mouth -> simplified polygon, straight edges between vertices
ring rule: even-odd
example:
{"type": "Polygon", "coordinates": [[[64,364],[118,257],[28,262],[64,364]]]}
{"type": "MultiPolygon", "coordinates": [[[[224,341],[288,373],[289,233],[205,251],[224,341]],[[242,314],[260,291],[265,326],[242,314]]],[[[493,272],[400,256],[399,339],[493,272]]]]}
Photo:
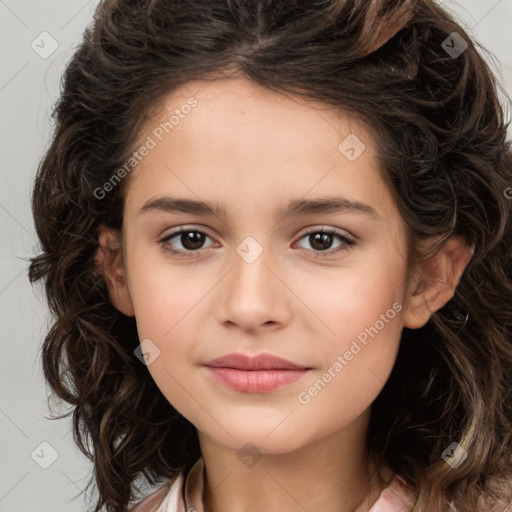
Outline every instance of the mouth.
{"type": "Polygon", "coordinates": [[[294,363],[273,355],[264,353],[253,357],[238,353],[234,353],[212,360],[204,365],[213,379],[232,389],[239,391],[257,393],[272,391],[297,381],[309,372],[313,368],[294,363]]]}
{"type": "Polygon", "coordinates": [[[255,356],[250,356],[240,353],[231,353],[213,360],[205,363],[205,366],[216,368],[229,368],[241,370],[250,370],[254,371],[261,370],[304,370],[310,368],[292,362],[274,355],[266,353],[259,354],[255,356]]]}

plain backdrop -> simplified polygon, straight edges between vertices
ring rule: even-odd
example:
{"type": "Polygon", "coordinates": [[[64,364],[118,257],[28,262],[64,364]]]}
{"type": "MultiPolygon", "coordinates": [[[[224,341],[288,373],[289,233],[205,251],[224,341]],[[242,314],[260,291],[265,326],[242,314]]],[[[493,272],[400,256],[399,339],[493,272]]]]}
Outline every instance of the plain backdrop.
{"type": "MultiPolygon", "coordinates": [[[[81,512],[87,510],[82,495],[77,497],[90,477],[91,465],[74,444],[70,430],[70,419],[48,420],[47,391],[40,364],[40,348],[50,322],[41,288],[31,288],[27,276],[28,257],[35,255],[37,246],[30,208],[30,193],[37,166],[49,141],[51,132],[50,113],[58,96],[60,79],[66,64],[80,40],[84,29],[91,21],[98,0],[25,1],[21,0],[0,0],[0,156],[1,185],[0,190],[0,302],[2,331],[0,369],[0,461],[0,512],[81,512]]],[[[510,24],[512,17],[512,0],[461,0],[459,4],[446,0],[442,4],[457,15],[470,34],[494,54],[491,63],[507,92],[512,97],[512,38],[510,24]]],[[[504,99],[506,110],[510,114],[510,103],[504,99]]]]}

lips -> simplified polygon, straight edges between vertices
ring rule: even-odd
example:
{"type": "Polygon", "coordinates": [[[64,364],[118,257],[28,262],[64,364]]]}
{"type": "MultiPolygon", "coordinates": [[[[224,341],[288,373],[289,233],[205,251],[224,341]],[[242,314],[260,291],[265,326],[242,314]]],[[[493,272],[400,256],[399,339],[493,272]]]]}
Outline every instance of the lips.
{"type": "Polygon", "coordinates": [[[238,353],[232,353],[213,360],[204,365],[215,368],[229,368],[252,371],[263,370],[304,370],[309,367],[301,366],[285,359],[269,354],[265,353],[254,356],[253,357],[238,353]]]}
{"type": "Polygon", "coordinates": [[[232,353],[209,362],[204,365],[213,379],[228,387],[237,391],[256,393],[268,392],[292,383],[303,377],[311,368],[302,366],[271,354],[260,354],[256,356],[247,356],[243,354],[232,353]]]}

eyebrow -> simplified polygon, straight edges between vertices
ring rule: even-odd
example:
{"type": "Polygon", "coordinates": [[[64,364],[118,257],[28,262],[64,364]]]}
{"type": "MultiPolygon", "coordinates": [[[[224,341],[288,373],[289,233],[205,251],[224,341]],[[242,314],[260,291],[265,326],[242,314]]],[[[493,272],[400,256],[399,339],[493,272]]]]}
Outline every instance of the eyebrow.
{"type": "MultiPolygon", "coordinates": [[[[309,200],[299,199],[290,201],[284,208],[282,207],[277,210],[276,217],[281,218],[312,214],[328,214],[349,212],[354,213],[364,214],[374,219],[380,219],[381,217],[373,207],[359,201],[352,200],[342,197],[337,196],[335,197],[328,197],[309,200]]],[[[189,214],[213,216],[214,215],[223,218],[227,216],[225,206],[218,203],[206,202],[190,199],[165,196],[148,199],[140,209],[139,213],[146,213],[156,211],[189,213],[189,214]]]]}

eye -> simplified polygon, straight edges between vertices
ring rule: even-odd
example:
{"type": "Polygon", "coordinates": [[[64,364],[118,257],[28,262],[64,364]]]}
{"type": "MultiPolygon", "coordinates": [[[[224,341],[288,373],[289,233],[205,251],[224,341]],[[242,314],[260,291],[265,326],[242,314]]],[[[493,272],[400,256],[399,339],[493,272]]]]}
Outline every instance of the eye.
{"type": "Polygon", "coordinates": [[[191,228],[181,228],[170,233],[161,239],[159,241],[165,251],[181,256],[196,252],[203,248],[204,243],[207,238],[210,238],[205,232],[191,228]],[[181,246],[176,249],[171,243],[172,239],[177,239],[173,244],[181,246]]]}
{"type": "MultiPolygon", "coordinates": [[[[168,234],[158,241],[164,250],[179,257],[186,257],[190,254],[194,254],[204,248],[205,239],[211,239],[206,232],[196,229],[183,227],[168,234]]],[[[300,240],[306,239],[309,243],[312,249],[304,248],[307,250],[316,252],[315,257],[319,257],[328,256],[335,254],[343,250],[347,250],[356,244],[356,242],[344,234],[333,229],[318,229],[306,233],[301,236],[300,240]],[[334,250],[330,248],[336,238],[341,242],[334,250]]],[[[215,242],[209,246],[220,246],[215,242]]]]}
{"type": "Polygon", "coordinates": [[[312,248],[311,250],[321,254],[319,254],[314,257],[324,257],[322,253],[326,253],[326,255],[330,256],[339,252],[340,251],[349,249],[356,244],[356,242],[344,234],[333,229],[319,229],[321,230],[310,231],[302,236],[300,240],[306,239],[312,248]],[[336,238],[342,242],[333,250],[329,250],[336,238]]]}

